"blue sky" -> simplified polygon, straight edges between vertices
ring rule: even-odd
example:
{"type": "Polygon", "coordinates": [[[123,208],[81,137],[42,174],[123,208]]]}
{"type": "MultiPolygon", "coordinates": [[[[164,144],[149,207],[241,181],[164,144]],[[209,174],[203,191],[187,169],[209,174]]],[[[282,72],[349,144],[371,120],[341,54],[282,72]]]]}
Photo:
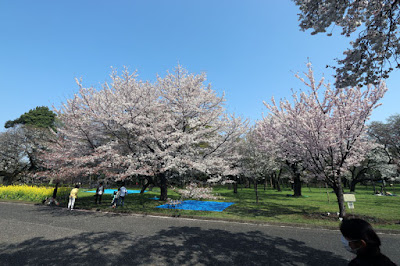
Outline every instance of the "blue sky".
{"type": "MultiPolygon", "coordinates": [[[[82,78],[84,85],[98,87],[107,80],[112,67],[121,71],[125,65],[132,71],[137,70],[141,80],[154,80],[157,74],[164,76],[167,70],[171,70],[179,63],[191,72],[197,73],[205,72],[214,89],[220,93],[225,92],[228,110],[249,119],[253,122],[262,118],[262,112],[267,112],[262,101],[269,101],[272,95],[276,98],[290,97],[292,89],[304,89],[302,83],[293,76],[297,72],[306,71],[306,62],[310,60],[318,77],[324,75],[328,81],[333,82],[332,71],[324,66],[334,63],[334,58],[342,57],[342,53],[348,45],[349,40],[337,33],[330,37],[323,35],[312,36],[299,30],[297,18],[298,9],[291,0],[249,0],[245,1],[227,0],[145,0],[141,1],[127,0],[104,1],[98,0],[70,0],[66,1],[36,0],[0,0],[0,130],[4,130],[3,126],[6,121],[15,119],[36,106],[56,106],[72,96],[78,88],[73,78],[82,78]]],[[[389,90],[382,102],[382,106],[374,111],[372,120],[384,120],[390,115],[399,113],[398,102],[400,98],[400,73],[396,70],[387,81],[389,90]]]]}

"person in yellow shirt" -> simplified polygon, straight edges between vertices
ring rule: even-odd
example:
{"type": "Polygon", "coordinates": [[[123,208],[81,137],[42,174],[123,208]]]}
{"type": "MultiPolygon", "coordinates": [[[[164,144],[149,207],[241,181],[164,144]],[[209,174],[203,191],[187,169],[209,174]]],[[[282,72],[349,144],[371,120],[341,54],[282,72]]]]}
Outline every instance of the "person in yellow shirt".
{"type": "Polygon", "coordinates": [[[76,198],[77,198],[77,196],[79,189],[79,185],[76,185],[75,188],[72,189],[70,193],[69,198],[68,209],[73,210],[76,198]]]}

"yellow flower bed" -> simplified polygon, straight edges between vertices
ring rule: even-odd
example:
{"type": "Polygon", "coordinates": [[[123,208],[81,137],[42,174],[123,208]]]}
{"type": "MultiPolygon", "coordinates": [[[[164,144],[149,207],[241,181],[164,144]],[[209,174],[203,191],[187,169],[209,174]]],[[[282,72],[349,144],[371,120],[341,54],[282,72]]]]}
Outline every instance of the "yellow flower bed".
{"type": "MultiPolygon", "coordinates": [[[[17,200],[36,201],[41,201],[47,198],[52,196],[55,187],[42,187],[26,185],[22,185],[0,186],[0,199],[13,199],[17,200]]],[[[61,197],[69,193],[70,188],[61,187],[58,188],[57,197],[61,197]]]]}

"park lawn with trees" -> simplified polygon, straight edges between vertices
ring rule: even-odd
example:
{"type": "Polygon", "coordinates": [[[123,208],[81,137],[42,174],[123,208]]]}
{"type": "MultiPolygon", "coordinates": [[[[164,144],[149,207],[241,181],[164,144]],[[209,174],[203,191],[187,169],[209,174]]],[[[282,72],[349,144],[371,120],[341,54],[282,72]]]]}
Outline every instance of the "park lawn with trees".
{"type": "Polygon", "coordinates": [[[326,184],[334,190],[338,200],[339,212],[341,217],[346,217],[346,210],[344,206],[342,178],[351,166],[358,165],[372,148],[366,134],[366,123],[374,109],[379,106],[379,101],[388,89],[383,81],[379,86],[369,86],[363,89],[359,87],[332,88],[330,84],[325,84],[322,77],[318,83],[315,78],[311,63],[307,63],[308,73],[304,73],[306,79],[296,75],[308,88],[309,91],[293,92],[292,101],[283,98],[277,103],[272,96],[271,103],[264,103],[270,113],[256,125],[259,142],[259,146],[266,150],[274,149],[277,156],[281,161],[286,161],[294,173],[295,196],[300,196],[301,192],[296,190],[300,182],[301,171],[306,169],[320,180],[325,180],[326,184]]]}
{"type": "MultiPolygon", "coordinates": [[[[222,213],[174,210],[173,216],[197,216],[242,221],[316,224],[336,227],[338,220],[336,208],[339,204],[339,217],[348,217],[343,197],[344,187],[343,181],[348,177],[349,167],[361,167],[365,158],[377,145],[369,145],[366,122],[387,89],[384,84],[362,88],[332,88],[322,79],[317,83],[310,63],[308,73],[304,73],[308,81],[296,75],[309,89],[298,94],[293,93],[294,103],[282,99],[279,104],[272,98],[271,104],[265,104],[271,113],[249,130],[247,121],[226,112],[223,96],[219,97],[206,82],[206,76],[190,74],[180,66],[163,78],[159,77],[155,83],[138,81],[135,74],[124,72],[122,76],[112,75],[113,83],[104,85],[103,89],[85,88],[78,81],[80,92],[65,103],[55,116],[45,108],[37,108],[21,116],[3,136],[8,137],[8,133],[19,132],[18,136],[28,136],[26,132],[42,133],[23,146],[18,141],[23,138],[16,137],[15,154],[18,162],[27,157],[30,163],[22,168],[18,183],[52,181],[58,184],[91,184],[92,180],[111,182],[129,181],[135,177],[141,179],[143,191],[148,186],[156,187],[153,191],[142,195],[130,195],[126,201],[132,200],[132,204],[116,212],[156,213],[170,216],[172,211],[153,208],[169,198],[176,199],[180,197],[169,187],[194,181],[218,183],[231,182],[236,189],[238,177],[243,176],[255,184],[266,178],[272,178],[278,185],[282,173],[293,182],[294,191],[283,190],[279,192],[245,189],[236,194],[219,186],[215,192],[223,197],[222,201],[237,203],[222,213]],[[301,192],[301,184],[316,181],[325,181],[333,192],[328,200],[325,188],[312,195],[301,192]],[[37,122],[43,117],[42,110],[51,122],[44,130],[37,122]],[[149,200],[148,193],[161,198],[161,201],[149,200]],[[55,131],[51,127],[57,119],[59,123],[55,131]],[[16,148],[26,147],[25,153],[16,148]]],[[[365,203],[358,208],[360,216],[387,227],[398,227],[398,219],[392,211],[398,207],[397,198],[394,205],[383,203],[367,191],[365,203]],[[371,202],[379,207],[370,207],[371,202]]],[[[88,209],[108,209],[108,204],[94,206],[93,196],[81,189],[77,207],[88,209]]],[[[362,178],[376,181],[393,179],[397,171],[385,171],[376,166],[371,173],[363,174],[362,178]]],[[[380,148],[383,153],[393,157],[391,161],[372,159],[382,165],[390,163],[395,168],[398,157],[392,150],[398,147],[382,142],[380,148]]],[[[373,138],[380,137],[377,130],[373,138]]]]}
{"type": "MultiPolygon", "coordinates": [[[[332,189],[328,189],[329,195],[329,202],[326,188],[313,187],[303,188],[303,197],[292,197],[293,190],[284,187],[280,192],[267,188],[258,190],[259,203],[257,205],[254,188],[238,188],[238,193],[234,193],[230,186],[215,186],[212,192],[220,198],[214,201],[235,203],[222,212],[202,211],[193,211],[174,209],[155,208],[167,202],[151,199],[160,195],[160,188],[155,188],[143,194],[127,194],[124,207],[115,209],[110,208],[112,194],[104,194],[101,205],[95,205],[94,200],[94,193],[86,193],[87,189],[81,188],[78,194],[78,198],[75,204],[75,208],[120,213],[134,213],[148,215],[154,215],[195,218],[215,220],[223,220],[243,222],[266,223],[302,226],[316,226],[332,228],[337,228],[339,221],[337,213],[337,199],[332,189]]],[[[374,196],[372,186],[364,186],[358,185],[355,193],[356,199],[355,208],[346,212],[348,217],[357,216],[369,221],[375,228],[400,232],[400,212],[396,211],[400,203],[400,196],[374,196]]],[[[180,195],[171,189],[169,195],[171,199],[180,199],[180,195]]],[[[400,185],[397,184],[388,191],[400,194],[400,185]]],[[[68,200],[61,200],[60,207],[66,206],[68,200]]],[[[349,189],[345,188],[345,193],[349,193],[349,189]]],[[[133,187],[129,189],[141,189],[133,187]]]]}
{"type": "MultiPolygon", "coordinates": [[[[67,184],[91,184],[92,180],[111,182],[129,181],[136,176],[144,180],[142,190],[150,186],[155,188],[143,194],[127,194],[124,208],[110,209],[111,195],[104,195],[101,206],[94,203],[94,194],[81,187],[75,208],[120,213],[133,213],[246,222],[338,228],[339,217],[357,217],[367,220],[377,228],[400,232],[400,196],[374,196],[375,187],[365,187],[359,184],[366,181],[388,182],[398,182],[400,172],[399,115],[392,115],[386,123],[380,122],[367,123],[372,112],[379,104],[387,89],[384,81],[395,68],[400,68],[399,24],[400,0],[363,1],[357,0],[348,2],[293,0],[299,8],[300,30],[311,31],[312,35],[320,33],[331,36],[334,27],[342,28],[342,35],[352,39],[350,48],[343,52],[345,58],[337,59],[337,66],[328,66],[336,70],[334,88],[322,80],[316,81],[310,63],[305,78],[295,75],[306,85],[306,90],[293,91],[293,99],[265,102],[268,114],[249,130],[247,120],[226,111],[224,95],[220,96],[206,82],[206,74],[194,75],[179,66],[154,82],[138,80],[136,73],[123,72],[120,76],[114,71],[111,75],[112,83],[104,83],[102,89],[86,88],[78,80],[79,92],[53,112],[43,105],[5,123],[6,132],[0,134],[0,183],[11,184],[50,181],[67,184]],[[236,203],[222,212],[194,211],[155,208],[170,199],[181,199],[181,195],[169,186],[184,183],[187,176],[192,181],[234,182],[243,176],[255,184],[255,188],[238,188],[237,184],[213,186],[219,201],[236,203]],[[267,189],[257,188],[259,181],[268,178],[276,185],[285,173],[293,183],[293,190],[287,188],[267,189]],[[349,193],[348,182],[352,185],[351,192],[357,184],[355,209],[349,209],[344,201],[343,193],[349,193]],[[305,187],[301,184],[323,181],[326,187],[305,187]]],[[[38,203],[52,194],[52,188],[13,187],[9,191],[0,185],[0,200],[14,200],[38,203]]],[[[57,195],[61,207],[67,206],[69,187],[61,189],[57,195]]],[[[387,191],[400,195],[400,185],[396,184],[387,191]]]]}
{"type": "Polygon", "coordinates": [[[169,72],[164,78],[158,77],[156,82],[144,82],[137,79],[137,74],[126,71],[119,77],[115,71],[111,76],[112,82],[103,84],[103,89],[86,88],[78,81],[79,91],[73,98],[66,101],[59,110],[54,110],[63,125],[58,128],[53,142],[49,143],[46,151],[41,154],[42,170],[36,175],[63,179],[69,182],[82,182],[92,176],[101,176],[108,180],[121,181],[138,175],[147,179],[146,184],[159,187],[161,199],[166,200],[168,196],[168,186],[172,178],[196,173],[209,176],[232,174],[231,164],[235,159],[235,148],[241,142],[237,141],[246,133],[248,121],[226,111],[224,95],[220,96],[206,82],[206,74],[194,75],[178,65],[173,72],[169,72]]]}

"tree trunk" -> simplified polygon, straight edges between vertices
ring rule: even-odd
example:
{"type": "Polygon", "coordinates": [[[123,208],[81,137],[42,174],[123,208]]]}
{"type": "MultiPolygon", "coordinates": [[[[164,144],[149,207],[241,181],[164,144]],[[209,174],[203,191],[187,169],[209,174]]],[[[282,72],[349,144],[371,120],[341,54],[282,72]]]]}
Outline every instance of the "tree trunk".
{"type": "Polygon", "coordinates": [[[282,179],[281,181],[282,168],[280,168],[279,171],[277,178],[278,186],[278,190],[280,193],[281,189],[281,183],[282,179]]]}
{"type": "Polygon", "coordinates": [[[294,177],[293,179],[293,183],[294,197],[298,197],[302,196],[301,193],[301,184],[300,175],[301,175],[299,171],[297,163],[292,163],[286,162],[287,165],[290,166],[291,169],[294,177]]]}
{"type": "Polygon", "coordinates": [[[276,175],[276,188],[278,192],[281,192],[280,180],[281,172],[280,170],[278,175],[276,175]]]}
{"type": "Polygon", "coordinates": [[[150,182],[148,182],[142,185],[142,190],[141,188],[140,194],[144,194],[145,190],[147,189],[150,184],[150,182]]]}
{"type": "Polygon", "coordinates": [[[166,201],[168,197],[167,186],[167,179],[165,173],[161,173],[159,174],[160,184],[160,201],[166,201]]]}
{"type": "Polygon", "coordinates": [[[351,183],[347,180],[349,179],[343,178],[342,179],[342,183],[344,188],[348,187],[349,189],[351,185],[351,183]]]}
{"type": "Polygon", "coordinates": [[[358,182],[357,181],[353,179],[350,184],[350,192],[355,192],[355,187],[358,182]]]}
{"type": "Polygon", "coordinates": [[[346,214],[346,211],[344,203],[343,190],[343,189],[340,178],[339,180],[338,178],[336,181],[336,187],[333,188],[337,197],[339,209],[339,217],[344,218],[346,214]]]}
{"type": "Polygon", "coordinates": [[[53,191],[53,197],[52,195],[53,199],[56,199],[58,187],[59,186],[59,182],[57,182],[53,191]]]}
{"type": "Polygon", "coordinates": [[[295,173],[294,178],[294,182],[293,187],[294,191],[294,195],[292,196],[297,197],[303,196],[301,194],[301,184],[300,175],[299,173],[295,173]]]}
{"type": "Polygon", "coordinates": [[[234,182],[235,181],[233,185],[234,191],[233,190],[234,194],[237,194],[238,192],[238,179],[236,175],[234,178],[234,182]]]}
{"type": "Polygon", "coordinates": [[[276,183],[276,175],[274,172],[272,175],[271,173],[272,187],[274,189],[276,189],[277,188],[276,183]]]}
{"type": "Polygon", "coordinates": [[[256,204],[260,203],[259,202],[258,191],[258,186],[257,182],[258,184],[256,177],[254,180],[254,186],[256,198],[256,204]]]}

